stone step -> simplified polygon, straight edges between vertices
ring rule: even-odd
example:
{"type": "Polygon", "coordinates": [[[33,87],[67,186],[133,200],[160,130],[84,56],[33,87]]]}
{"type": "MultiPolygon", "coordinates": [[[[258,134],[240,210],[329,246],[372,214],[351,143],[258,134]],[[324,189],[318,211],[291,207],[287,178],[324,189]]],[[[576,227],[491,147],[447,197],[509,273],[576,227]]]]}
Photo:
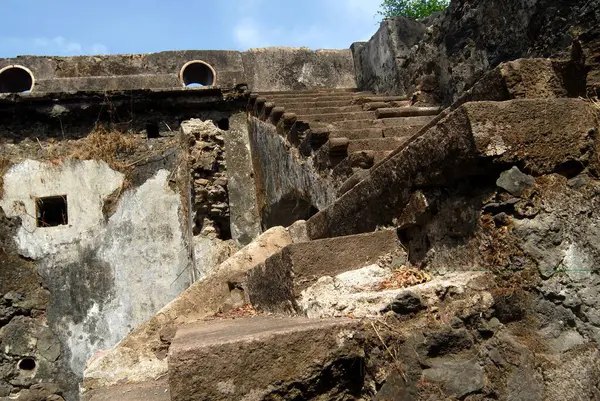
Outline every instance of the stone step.
{"type": "Polygon", "coordinates": [[[326,107],[286,107],[286,112],[290,112],[295,113],[299,115],[318,114],[326,114],[346,112],[360,112],[364,109],[359,105],[346,105],[348,106],[326,107]]]}
{"type": "Polygon", "coordinates": [[[422,127],[426,125],[430,122],[436,118],[436,116],[418,116],[414,117],[407,117],[389,118],[374,120],[374,124],[378,126],[385,127],[397,127],[401,126],[422,127]]]}
{"type": "Polygon", "coordinates": [[[282,227],[272,227],[220,264],[216,266],[210,276],[193,284],[159,311],[151,318],[128,334],[118,345],[101,356],[88,362],[80,388],[87,391],[120,385],[121,383],[148,382],[167,375],[167,361],[162,353],[167,348],[157,351],[157,344],[161,347],[168,346],[173,334],[173,327],[201,320],[214,315],[219,312],[242,306],[245,301],[240,289],[245,279],[246,272],[279,251],[293,241],[289,231],[282,227]]]}
{"type": "Polygon", "coordinates": [[[342,130],[333,130],[329,132],[329,137],[332,138],[341,137],[345,137],[351,140],[357,139],[376,138],[384,138],[384,129],[380,128],[364,128],[366,129],[342,130]]]}
{"type": "Polygon", "coordinates": [[[391,127],[411,127],[417,130],[426,125],[436,117],[434,116],[421,116],[419,117],[404,117],[380,119],[349,119],[338,121],[330,121],[332,131],[360,130],[367,129],[380,128],[384,129],[391,127]]]}
{"type": "Polygon", "coordinates": [[[277,106],[284,107],[287,109],[298,108],[319,108],[338,107],[353,106],[351,99],[342,100],[324,101],[304,101],[297,99],[289,99],[285,100],[275,99],[273,100],[268,100],[272,102],[277,106]]]}
{"type": "Polygon", "coordinates": [[[371,111],[360,111],[358,112],[350,112],[346,113],[342,112],[335,113],[321,114],[306,114],[297,116],[297,120],[309,122],[332,122],[345,121],[356,120],[371,119],[375,118],[375,112],[371,111]]]}
{"type": "Polygon", "coordinates": [[[482,173],[482,166],[487,166],[491,158],[498,158],[497,162],[524,160],[522,138],[528,138],[527,155],[547,154],[548,143],[560,143],[551,157],[541,161],[533,156],[525,158],[532,174],[542,174],[552,171],[572,155],[584,153],[585,142],[578,139],[584,137],[591,127],[597,126],[596,113],[589,114],[589,104],[579,99],[560,98],[556,99],[522,99],[499,102],[488,101],[465,103],[419,133],[419,137],[413,137],[402,145],[380,164],[371,169],[368,176],[334,202],[311,217],[307,222],[307,232],[312,239],[346,236],[362,232],[368,232],[382,225],[390,224],[409,203],[412,192],[402,189],[411,186],[427,187],[432,186],[442,187],[482,173]],[[539,126],[545,127],[544,135],[539,135],[539,126]]]}
{"type": "Polygon", "coordinates": [[[345,99],[352,100],[357,96],[353,93],[324,93],[322,94],[317,94],[295,95],[291,94],[269,95],[261,95],[269,100],[274,102],[288,100],[296,100],[297,102],[306,101],[324,101],[347,100],[345,99]]]}
{"type": "Polygon", "coordinates": [[[158,380],[156,381],[133,384],[124,384],[95,390],[85,393],[81,397],[81,401],[113,401],[117,400],[122,401],[171,401],[168,380],[158,380]]]}
{"type": "Polygon", "coordinates": [[[396,137],[391,137],[387,138],[380,138],[364,139],[350,140],[348,146],[347,150],[348,154],[353,152],[364,151],[381,151],[385,152],[394,150],[399,146],[406,141],[406,138],[396,137]]]}
{"type": "Polygon", "coordinates": [[[364,110],[370,111],[375,110],[382,108],[399,107],[409,107],[411,102],[406,100],[402,101],[382,101],[370,102],[362,104],[363,111],[364,110]]]}
{"type": "Polygon", "coordinates": [[[353,94],[360,93],[356,88],[341,88],[337,89],[323,89],[300,91],[270,91],[252,92],[259,94],[260,96],[275,95],[273,96],[282,95],[314,95],[344,93],[355,93],[353,94]]]}
{"type": "Polygon", "coordinates": [[[331,319],[283,318],[260,316],[259,317],[209,321],[181,327],[177,332],[169,352],[169,382],[172,401],[217,401],[273,399],[320,399],[335,388],[357,388],[351,383],[362,382],[364,351],[358,341],[358,323],[350,319],[331,319]],[[308,385],[311,380],[328,372],[327,379],[316,386],[308,385]]]}
{"type": "Polygon", "coordinates": [[[408,100],[406,96],[392,96],[369,94],[364,94],[357,93],[353,98],[353,104],[363,104],[377,102],[392,102],[396,101],[399,102],[403,102],[408,100]]]}
{"type": "Polygon", "coordinates": [[[398,248],[399,244],[395,230],[384,230],[364,234],[347,236],[293,244],[288,245],[280,252],[270,257],[247,273],[246,277],[247,281],[246,286],[250,301],[256,309],[274,312],[294,313],[297,309],[296,299],[302,291],[324,276],[334,276],[345,271],[352,270],[377,262],[379,257],[398,248]]]}
{"type": "Polygon", "coordinates": [[[438,107],[395,107],[393,108],[378,108],[376,111],[376,115],[378,119],[392,118],[399,117],[407,117],[430,116],[434,116],[438,114],[443,110],[438,107]]]}
{"type": "Polygon", "coordinates": [[[385,138],[393,137],[408,138],[417,133],[425,125],[416,125],[414,126],[408,125],[404,126],[395,126],[382,128],[382,133],[385,138]]]}

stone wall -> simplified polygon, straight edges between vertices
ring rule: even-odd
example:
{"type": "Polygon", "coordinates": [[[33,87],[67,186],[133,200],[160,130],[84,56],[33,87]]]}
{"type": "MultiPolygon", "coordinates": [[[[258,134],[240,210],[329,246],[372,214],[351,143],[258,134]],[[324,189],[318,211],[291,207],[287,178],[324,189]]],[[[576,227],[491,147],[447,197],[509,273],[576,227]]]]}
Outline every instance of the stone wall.
{"type": "Polygon", "coordinates": [[[99,91],[114,90],[185,88],[179,73],[188,61],[201,60],[207,63],[214,69],[216,76],[215,85],[224,88],[233,88],[237,86],[248,86],[252,89],[265,91],[325,88],[355,88],[354,73],[351,55],[348,50],[319,50],[315,51],[305,48],[266,48],[249,50],[245,52],[201,50],[173,51],[147,54],[127,55],[60,57],[21,56],[9,59],[0,59],[0,70],[4,67],[15,65],[22,66],[30,70],[34,77],[33,92],[59,92],[89,90],[99,91]]]}
{"type": "MultiPolygon", "coordinates": [[[[0,337],[6,354],[2,359],[2,381],[11,385],[3,390],[24,399],[42,383],[55,393],[73,400],[86,360],[97,350],[111,347],[190,285],[191,262],[184,209],[186,195],[180,192],[178,183],[187,178],[187,171],[179,169],[181,153],[176,139],[155,139],[152,155],[139,159],[140,153],[130,155],[130,159],[139,163],[125,173],[115,170],[124,165],[100,160],[79,160],[74,158],[42,160],[8,158],[2,182],[2,196],[0,206],[10,231],[5,234],[6,254],[16,271],[3,268],[0,282],[10,282],[13,275],[31,278],[13,288],[2,288],[3,304],[7,311],[0,330],[0,337]],[[38,200],[57,195],[67,203],[62,211],[63,221],[51,221],[52,210],[42,207],[38,200]],[[23,369],[19,361],[30,358],[32,369],[23,369]]],[[[76,148],[90,146],[84,138],[70,145],[76,148]]]]}
{"type": "Polygon", "coordinates": [[[582,63],[585,58],[590,71],[588,79],[588,95],[596,97],[600,81],[600,69],[597,63],[600,47],[598,31],[600,13],[597,1],[580,0],[568,2],[556,0],[536,0],[525,2],[514,0],[500,2],[491,0],[480,1],[466,0],[454,0],[445,12],[418,23],[402,17],[383,21],[379,30],[368,43],[357,43],[352,46],[359,89],[372,90],[412,95],[417,94],[416,99],[426,103],[444,103],[449,105],[478,80],[484,72],[506,61],[524,57],[546,57],[573,58],[582,63]]]}

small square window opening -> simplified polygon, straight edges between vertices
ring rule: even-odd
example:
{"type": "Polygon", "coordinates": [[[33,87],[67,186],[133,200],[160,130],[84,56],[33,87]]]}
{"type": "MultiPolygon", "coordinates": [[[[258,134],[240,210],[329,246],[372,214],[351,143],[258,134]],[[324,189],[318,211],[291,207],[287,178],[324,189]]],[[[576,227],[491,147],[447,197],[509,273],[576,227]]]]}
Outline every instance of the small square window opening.
{"type": "Polygon", "coordinates": [[[62,196],[57,196],[38,198],[36,200],[36,217],[37,227],[50,227],[64,225],[68,225],[68,214],[67,195],[60,195],[62,196]]]}

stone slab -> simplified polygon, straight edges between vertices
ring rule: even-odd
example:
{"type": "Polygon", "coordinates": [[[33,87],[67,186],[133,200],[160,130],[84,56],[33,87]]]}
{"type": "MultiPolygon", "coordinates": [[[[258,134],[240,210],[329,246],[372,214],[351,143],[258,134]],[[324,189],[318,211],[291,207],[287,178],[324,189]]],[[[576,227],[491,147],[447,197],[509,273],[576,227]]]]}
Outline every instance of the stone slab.
{"type": "Polygon", "coordinates": [[[81,401],[113,401],[117,400],[122,401],[171,401],[169,388],[167,380],[155,381],[137,384],[125,384],[103,389],[95,390],[81,397],[81,401]]]}
{"type": "MultiPolygon", "coordinates": [[[[361,351],[353,338],[357,323],[348,319],[312,320],[304,318],[280,318],[260,317],[205,322],[182,327],[178,331],[169,352],[169,380],[172,401],[271,399],[269,394],[276,394],[285,399],[290,391],[310,392],[311,377],[319,376],[328,366],[335,366],[341,359],[354,361],[354,367],[344,371],[331,369],[332,377],[322,383],[322,388],[315,390],[318,395],[342,383],[355,380],[359,376],[361,351]],[[308,385],[290,389],[291,383],[307,383],[308,385]]],[[[309,394],[295,394],[303,399],[312,399],[309,394]]]]}
{"type": "Polygon", "coordinates": [[[251,243],[233,255],[214,270],[212,274],[204,280],[195,283],[159,311],[156,315],[127,335],[116,347],[93,358],[88,362],[81,387],[83,391],[113,386],[122,382],[137,383],[155,380],[165,375],[167,371],[166,351],[173,336],[175,328],[183,324],[194,322],[213,315],[225,307],[232,307],[239,297],[239,292],[236,288],[241,286],[246,271],[292,242],[289,234],[283,227],[274,227],[264,233],[251,243]]]}
{"type": "Polygon", "coordinates": [[[248,272],[246,285],[249,298],[254,307],[260,310],[292,313],[297,310],[296,299],[300,292],[324,276],[334,276],[345,271],[353,270],[376,262],[380,256],[397,249],[399,244],[395,230],[383,230],[375,232],[359,235],[326,239],[289,245],[280,252],[272,256],[248,272]]]}

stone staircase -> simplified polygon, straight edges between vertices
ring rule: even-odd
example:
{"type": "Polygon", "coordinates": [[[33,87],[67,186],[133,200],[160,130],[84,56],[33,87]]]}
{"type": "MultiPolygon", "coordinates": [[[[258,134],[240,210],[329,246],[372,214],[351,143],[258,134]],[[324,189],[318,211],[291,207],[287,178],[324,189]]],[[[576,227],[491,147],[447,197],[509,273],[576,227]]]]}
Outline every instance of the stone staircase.
{"type": "MultiPolygon", "coordinates": [[[[228,278],[222,277],[231,294],[242,292],[243,301],[257,311],[257,316],[201,321],[203,316],[195,315],[196,323],[179,326],[174,336],[173,321],[187,321],[183,315],[192,313],[178,306],[191,302],[185,293],[157,315],[145,328],[139,328],[114,349],[103,370],[115,369],[115,360],[125,355],[139,355],[125,363],[128,370],[137,370],[134,376],[100,384],[92,373],[86,372],[83,400],[96,401],[114,399],[131,400],[209,400],[259,399],[270,394],[295,391],[307,399],[314,395],[338,394],[344,386],[351,391],[360,392],[361,358],[364,352],[354,338],[360,332],[359,323],[351,319],[307,319],[298,304],[299,296],[322,277],[332,277],[376,264],[382,256],[403,254],[395,229],[311,241],[306,234],[306,223],[300,222],[289,228],[291,243],[267,257],[261,256],[228,278]],[[142,342],[151,343],[159,337],[163,348],[168,348],[167,365],[157,359],[165,358],[165,351],[158,357],[142,342]],[[290,389],[299,378],[314,385],[294,390],[290,389]],[[239,371],[252,372],[251,380],[240,381],[239,371]]],[[[360,170],[367,170],[382,160],[435,117],[440,109],[411,107],[405,98],[342,90],[308,92],[250,94],[248,113],[277,127],[277,131],[298,148],[304,157],[311,157],[324,170],[335,171],[335,167],[346,166],[347,177],[360,170]]],[[[223,312],[234,295],[211,296],[212,314],[223,312]]],[[[214,292],[215,279],[195,284],[187,293],[214,292]]],[[[373,304],[371,308],[376,315],[385,304],[373,304]]],[[[392,300],[400,290],[388,294],[388,301],[392,300]]],[[[253,260],[252,255],[245,254],[245,260],[253,260]]]]}
{"type": "MultiPolygon", "coordinates": [[[[300,222],[288,229],[294,241],[261,262],[259,258],[244,274],[230,275],[226,282],[232,293],[243,289],[243,303],[249,302],[255,312],[252,316],[233,318],[225,313],[222,318],[204,320],[182,325],[176,330],[164,318],[170,313],[168,308],[156,314],[159,319],[148,323],[148,331],[152,331],[162,338],[168,336],[168,365],[163,366],[164,371],[157,374],[156,369],[144,376],[148,364],[143,361],[148,355],[132,348],[140,365],[133,368],[138,376],[129,380],[120,380],[108,386],[98,384],[86,373],[84,400],[95,401],[116,399],[127,400],[222,400],[245,399],[251,395],[260,399],[270,394],[287,393],[297,380],[302,380],[315,386],[299,390],[305,399],[330,392],[335,395],[345,387],[359,391],[356,387],[361,377],[361,359],[364,352],[357,340],[361,325],[359,321],[347,318],[311,319],[305,318],[297,303],[300,294],[324,276],[333,276],[377,263],[382,256],[403,253],[395,230],[383,230],[370,233],[310,241],[306,237],[305,222],[300,222]],[[249,375],[240,375],[240,372],[253,372],[249,375]]],[[[214,291],[215,282],[206,281],[195,283],[194,293],[214,291]]],[[[135,338],[126,338],[117,348],[132,347],[135,338]]],[[[221,312],[226,302],[222,302],[213,312],[221,312]]],[[[374,314],[378,313],[383,305],[374,305],[374,314]]],[[[244,258],[252,260],[254,254],[246,253],[244,258]]],[[[174,302],[187,303],[183,294],[183,300],[174,302]]],[[[128,337],[136,337],[135,332],[128,337]]]]}
{"type": "MultiPolygon", "coordinates": [[[[351,167],[353,173],[360,169],[367,169],[380,162],[409,138],[432,120],[441,110],[437,107],[413,107],[407,97],[378,95],[367,92],[357,92],[349,90],[325,90],[308,92],[263,92],[250,94],[247,112],[263,121],[269,122],[276,126],[278,133],[299,149],[304,156],[316,158],[316,164],[323,170],[330,170],[339,165],[351,167]]],[[[348,169],[343,169],[344,175],[338,171],[333,173],[341,180],[349,178],[348,169]]]]}
{"type": "Polygon", "coordinates": [[[297,222],[285,230],[285,239],[265,253],[266,239],[276,231],[283,235],[282,227],[272,228],[218,269],[216,275],[193,286],[144,327],[137,330],[115,348],[113,360],[129,354],[128,369],[136,374],[102,382],[86,371],[84,400],[177,400],[364,399],[364,361],[367,331],[362,321],[354,319],[345,301],[357,302],[356,293],[344,294],[346,301],[334,291],[344,287],[366,292],[362,299],[368,306],[361,316],[374,317],[387,305],[409,314],[441,304],[450,287],[459,306],[480,317],[493,301],[476,292],[486,290],[491,278],[479,272],[454,272],[411,287],[410,295],[401,287],[383,289],[377,285],[407,258],[404,246],[418,245],[419,237],[397,239],[430,213],[429,200],[419,188],[451,185],[459,180],[487,174],[496,177],[498,168],[523,160],[520,134],[528,140],[529,168],[536,175],[553,173],[562,160],[581,156],[587,143],[581,140],[598,121],[586,101],[575,99],[513,99],[503,88],[495,102],[484,102],[490,95],[467,94],[472,103],[457,102],[452,109],[437,116],[437,108],[412,108],[405,99],[348,91],[251,94],[248,112],[271,125],[306,157],[310,157],[332,170],[344,163],[352,165],[352,171],[369,170],[369,175],[348,189],[335,202],[304,222],[297,222]],[[338,318],[309,319],[299,300],[309,291],[328,286],[333,292],[329,303],[338,318]],[[381,152],[380,161],[353,165],[356,153],[381,152]],[[221,313],[250,303],[253,316],[221,313]],[[550,143],[565,143],[551,158],[539,157],[550,143]],[[459,296],[470,287],[477,295],[465,304],[459,296]],[[198,314],[198,300],[208,300],[211,305],[198,314]],[[393,221],[397,230],[376,229],[393,221]],[[383,263],[381,258],[401,260],[396,265],[383,263]],[[146,344],[162,344],[161,353],[146,344]],[[239,303],[230,304],[236,296],[239,303]]]}

